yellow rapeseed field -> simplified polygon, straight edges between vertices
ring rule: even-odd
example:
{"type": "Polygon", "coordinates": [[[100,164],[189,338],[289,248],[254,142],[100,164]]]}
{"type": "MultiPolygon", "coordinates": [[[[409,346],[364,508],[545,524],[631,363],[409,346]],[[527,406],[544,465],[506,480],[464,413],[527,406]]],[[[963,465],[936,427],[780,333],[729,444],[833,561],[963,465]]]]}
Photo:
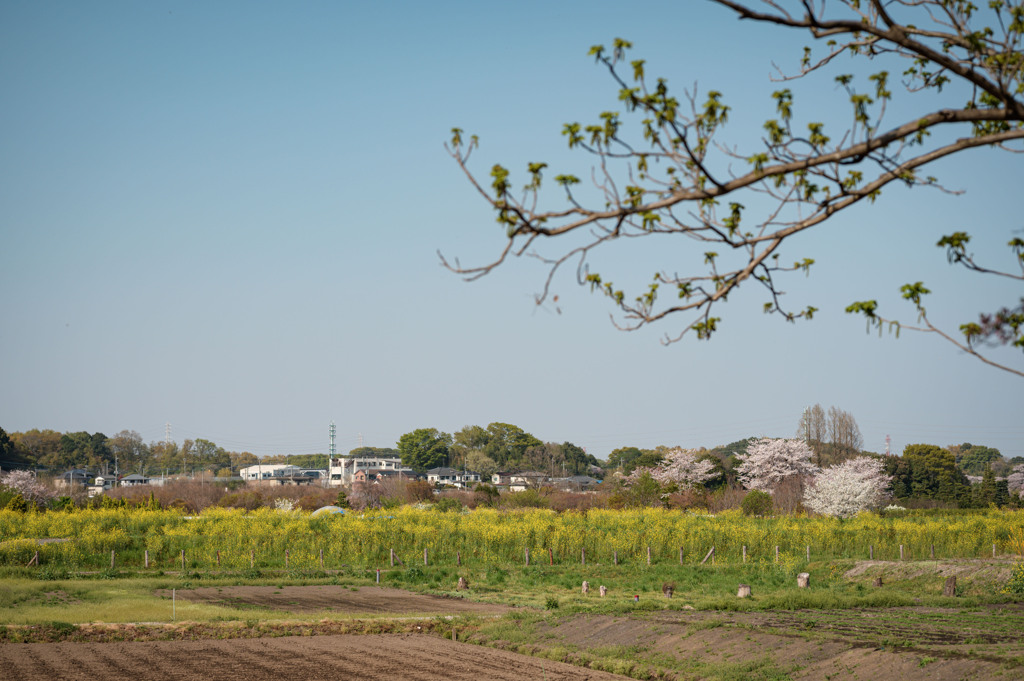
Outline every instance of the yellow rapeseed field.
{"type": "Polygon", "coordinates": [[[79,568],[108,567],[112,550],[120,566],[141,567],[147,551],[152,568],[178,567],[184,550],[188,567],[211,568],[219,563],[222,568],[283,567],[287,551],[289,568],[316,568],[323,566],[387,566],[391,549],[405,563],[421,561],[425,549],[432,563],[454,564],[457,556],[466,564],[514,563],[524,561],[527,548],[533,562],[579,562],[585,550],[587,561],[609,563],[615,554],[621,563],[646,563],[648,547],[653,561],[698,561],[714,546],[717,564],[740,562],[745,546],[749,561],[774,562],[776,545],[782,557],[800,557],[810,548],[812,559],[867,557],[871,546],[877,559],[897,559],[902,544],[906,559],[928,558],[933,547],[937,558],[991,556],[993,544],[998,554],[1019,553],[1024,547],[1024,511],[949,512],[942,514],[909,512],[886,516],[866,512],[848,520],[800,516],[752,518],[733,510],[715,515],[662,509],[598,510],[559,513],[535,509],[508,511],[482,509],[461,513],[404,507],[393,510],[314,517],[295,511],[210,509],[192,518],[173,510],[109,509],[38,513],[0,512],[0,565],[26,565],[38,550],[41,562],[79,568]]]}

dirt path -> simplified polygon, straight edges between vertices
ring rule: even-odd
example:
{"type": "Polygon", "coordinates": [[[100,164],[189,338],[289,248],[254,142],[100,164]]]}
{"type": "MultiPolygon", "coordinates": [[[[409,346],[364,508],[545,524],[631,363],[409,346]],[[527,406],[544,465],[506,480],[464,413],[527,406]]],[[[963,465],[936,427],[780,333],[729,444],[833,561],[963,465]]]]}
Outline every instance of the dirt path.
{"type": "Polygon", "coordinates": [[[164,681],[171,678],[177,681],[281,681],[334,681],[341,679],[356,681],[431,681],[547,679],[553,681],[614,681],[623,677],[513,653],[454,642],[425,635],[397,634],[387,635],[299,637],[195,641],[166,641],[123,643],[41,643],[0,645],[0,670],[5,681],[164,681]]]}
{"type": "MultiPolygon", "coordinates": [[[[363,614],[422,615],[449,615],[460,614],[501,615],[513,609],[503,605],[485,604],[459,598],[449,598],[416,593],[387,587],[348,587],[332,585],[316,586],[253,586],[207,587],[176,591],[176,598],[234,607],[270,609],[299,613],[325,612],[363,614]]],[[[160,590],[157,595],[171,597],[170,590],[160,590]]]]}

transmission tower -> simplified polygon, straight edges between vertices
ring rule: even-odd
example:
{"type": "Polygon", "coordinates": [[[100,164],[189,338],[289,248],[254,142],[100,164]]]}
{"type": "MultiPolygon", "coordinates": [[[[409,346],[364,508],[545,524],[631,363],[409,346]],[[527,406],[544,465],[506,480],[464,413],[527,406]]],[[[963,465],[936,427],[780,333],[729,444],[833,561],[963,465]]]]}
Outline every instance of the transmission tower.
{"type": "Polygon", "coordinates": [[[891,456],[891,451],[890,447],[891,443],[891,439],[889,435],[887,433],[886,438],[886,457],[891,456]]]}
{"type": "Polygon", "coordinates": [[[165,444],[169,446],[171,443],[171,425],[168,421],[165,425],[165,444]]]}
{"type": "Polygon", "coordinates": [[[332,421],[329,428],[330,446],[329,448],[330,452],[329,456],[331,460],[332,459],[336,458],[336,446],[335,442],[336,438],[336,427],[334,422],[332,421]]]}

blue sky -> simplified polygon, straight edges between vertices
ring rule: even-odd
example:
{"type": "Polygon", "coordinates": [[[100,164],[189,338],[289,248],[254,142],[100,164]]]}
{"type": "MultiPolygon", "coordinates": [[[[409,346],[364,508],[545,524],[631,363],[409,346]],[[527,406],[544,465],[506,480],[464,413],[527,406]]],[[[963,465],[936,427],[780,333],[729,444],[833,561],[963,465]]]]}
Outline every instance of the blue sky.
{"type": "MultiPolygon", "coordinates": [[[[912,321],[913,312],[897,299],[900,284],[921,279],[935,292],[929,313],[954,328],[981,309],[1010,304],[1021,287],[955,271],[933,244],[941,235],[963,229],[975,235],[976,253],[1005,268],[1013,266],[1001,245],[1023,227],[1019,207],[1022,158],[979,150],[933,170],[962,196],[898,188],[792,243],[783,258],[815,257],[813,274],[784,281],[792,307],[820,307],[814,322],[791,325],[759,313],[763,297],[751,288],[723,307],[724,327],[711,343],[660,344],[683,320],[631,334],[614,330],[604,300],[576,287],[572,275],[555,279],[560,309],[532,304],[545,272],[533,262],[517,261],[473,284],[442,269],[436,251],[472,264],[494,257],[502,246],[501,230],[442,147],[454,125],[481,136],[473,167],[484,176],[496,161],[517,170],[538,159],[587,177],[590,160],[565,151],[560,124],[617,108],[615,87],[586,54],[588,47],[622,35],[670,85],[720,89],[735,110],[726,133],[739,142],[752,139],[771,111],[771,63],[796,64],[804,36],[744,24],[710,3],[655,2],[629,8],[613,2],[514,3],[11,2],[0,6],[0,287],[0,425],[9,432],[37,428],[115,432],[132,428],[150,440],[202,437],[257,454],[326,452],[328,423],[337,423],[339,451],[362,444],[387,447],[414,428],[513,422],[546,441],[573,441],[601,458],[618,446],[713,446],[751,435],[792,436],[805,405],[835,405],[855,415],[870,451],[920,442],[942,445],[971,441],[1024,457],[1022,380],[985,367],[934,337],[865,334],[863,322],[841,312],[851,301],[876,297],[890,314],[912,321]]],[[[596,263],[625,281],[680,267],[695,257],[682,243],[601,253],[596,263]]],[[[824,118],[836,112],[834,86],[811,83],[796,97],[797,111],[824,118]]],[[[1020,367],[1019,351],[998,355],[1020,367]]]]}

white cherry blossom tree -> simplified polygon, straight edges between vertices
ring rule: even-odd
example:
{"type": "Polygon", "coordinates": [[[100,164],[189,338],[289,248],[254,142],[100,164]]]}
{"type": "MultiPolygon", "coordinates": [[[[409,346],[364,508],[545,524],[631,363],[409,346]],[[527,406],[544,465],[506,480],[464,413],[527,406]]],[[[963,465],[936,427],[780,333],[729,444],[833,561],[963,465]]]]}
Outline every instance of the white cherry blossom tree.
{"type": "Polygon", "coordinates": [[[804,503],[812,511],[841,518],[852,517],[861,511],[881,506],[892,478],[884,474],[882,460],[870,457],[858,457],[821,471],[814,477],[805,492],[804,503]]]}
{"type": "Polygon", "coordinates": [[[754,442],[748,447],[746,455],[740,456],[741,462],[737,469],[741,483],[749,489],[765,491],[772,493],[781,482],[789,478],[814,474],[820,469],[811,462],[813,451],[804,441],[797,439],[774,439],[764,438],[754,442]]]}
{"type": "Polygon", "coordinates": [[[1024,496],[1024,464],[1017,464],[1012,470],[1011,474],[1007,477],[1008,488],[1011,493],[1015,493],[1024,496]]]}

